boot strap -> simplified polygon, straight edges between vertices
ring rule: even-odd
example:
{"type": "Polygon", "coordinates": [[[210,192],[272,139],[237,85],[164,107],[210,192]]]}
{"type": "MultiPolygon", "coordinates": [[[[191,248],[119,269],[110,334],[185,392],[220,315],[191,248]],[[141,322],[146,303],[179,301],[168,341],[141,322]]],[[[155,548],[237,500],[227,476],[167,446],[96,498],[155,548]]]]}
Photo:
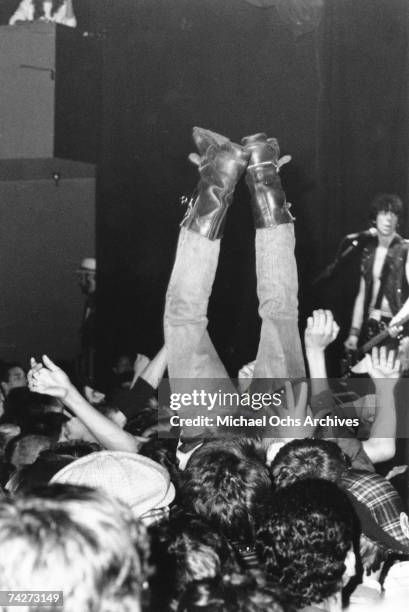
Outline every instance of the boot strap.
{"type": "Polygon", "coordinates": [[[262,162],[255,164],[248,165],[247,168],[248,169],[259,168],[257,167],[263,166],[272,165],[278,173],[280,169],[278,163],[274,163],[273,161],[264,161],[266,162],[262,162]]]}

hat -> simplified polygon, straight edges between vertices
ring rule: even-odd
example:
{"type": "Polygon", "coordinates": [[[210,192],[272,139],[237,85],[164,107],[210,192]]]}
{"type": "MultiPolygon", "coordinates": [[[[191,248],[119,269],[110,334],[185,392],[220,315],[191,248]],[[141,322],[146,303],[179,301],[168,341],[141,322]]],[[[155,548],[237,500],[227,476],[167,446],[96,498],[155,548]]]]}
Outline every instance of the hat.
{"type": "Polygon", "coordinates": [[[341,480],[341,486],[346,490],[360,520],[363,533],[372,540],[395,552],[409,554],[409,521],[400,496],[388,480],[376,473],[359,472],[351,470],[341,480]]]}
{"type": "Polygon", "coordinates": [[[96,259],[92,257],[88,257],[83,259],[82,258],[78,272],[88,271],[91,272],[95,272],[96,270],[96,259]]]}
{"type": "Polygon", "coordinates": [[[56,483],[80,485],[101,489],[110,495],[119,499],[131,508],[135,515],[142,518],[153,511],[166,508],[173,500],[175,496],[175,490],[167,470],[156,462],[146,457],[133,453],[118,451],[99,451],[87,455],[71,463],[62,469],[52,478],[51,483],[56,483]]]}

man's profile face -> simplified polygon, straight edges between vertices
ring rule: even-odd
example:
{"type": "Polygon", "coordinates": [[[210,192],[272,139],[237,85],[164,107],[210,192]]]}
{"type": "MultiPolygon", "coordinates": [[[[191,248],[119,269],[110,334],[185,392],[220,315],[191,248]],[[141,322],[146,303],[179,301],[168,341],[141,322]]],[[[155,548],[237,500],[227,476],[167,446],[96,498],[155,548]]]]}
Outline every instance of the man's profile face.
{"type": "Polygon", "coordinates": [[[379,234],[386,237],[393,235],[396,231],[398,223],[398,216],[394,212],[390,211],[380,211],[376,218],[376,228],[379,234]]]}

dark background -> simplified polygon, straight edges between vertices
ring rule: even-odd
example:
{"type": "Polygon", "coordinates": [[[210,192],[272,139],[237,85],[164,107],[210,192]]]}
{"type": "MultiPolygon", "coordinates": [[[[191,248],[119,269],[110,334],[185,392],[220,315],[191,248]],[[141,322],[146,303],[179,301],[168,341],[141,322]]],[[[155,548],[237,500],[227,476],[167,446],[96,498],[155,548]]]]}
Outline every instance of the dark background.
{"type": "MultiPolygon", "coordinates": [[[[291,153],[293,160],[282,172],[283,183],[296,216],[297,254],[300,277],[301,327],[314,306],[332,307],[346,334],[358,277],[358,257],[352,258],[332,281],[317,289],[310,282],[333,258],[343,234],[368,228],[368,207],[373,196],[380,191],[396,192],[408,203],[408,1],[404,0],[325,0],[319,25],[296,23],[272,7],[259,8],[244,0],[89,0],[74,3],[80,27],[102,42],[102,113],[97,180],[98,322],[102,356],[110,358],[118,351],[135,350],[153,355],[163,341],[161,320],[166,288],[173,261],[179,224],[184,212],[179,197],[192,191],[197,175],[186,159],[192,149],[191,130],[194,124],[220,132],[238,142],[243,136],[260,131],[278,137],[283,153],[291,153]]],[[[255,292],[253,229],[245,185],[240,183],[229,216],[214,293],[210,307],[210,331],[221,356],[232,373],[244,362],[254,358],[258,339],[257,302],[255,292]]],[[[13,12],[8,8],[18,2],[0,2],[0,18],[13,12]]],[[[406,214],[400,232],[408,236],[408,218],[406,214]]],[[[298,5],[308,6],[308,2],[299,0],[298,5]]]]}
{"type": "MultiPolygon", "coordinates": [[[[134,347],[151,355],[161,344],[164,295],[174,256],[179,224],[184,212],[179,203],[180,196],[193,190],[197,174],[185,159],[192,147],[191,130],[194,124],[218,131],[238,142],[243,135],[263,131],[278,138],[284,153],[291,153],[294,161],[282,171],[284,185],[297,217],[297,254],[300,274],[301,326],[314,305],[331,307],[342,324],[345,336],[358,279],[358,261],[351,261],[335,279],[317,291],[311,288],[311,279],[330,261],[343,234],[366,228],[369,202],[378,191],[398,192],[407,205],[408,143],[408,3],[404,0],[328,0],[319,27],[304,31],[283,20],[274,8],[261,9],[241,0],[177,0],[170,4],[159,0],[122,1],[101,3],[98,29],[105,32],[103,71],[103,133],[98,181],[97,242],[99,265],[99,319],[102,345],[110,351],[134,347]]],[[[220,354],[232,372],[255,355],[258,338],[257,302],[255,292],[253,231],[245,185],[240,185],[229,218],[210,313],[210,330],[220,354]]],[[[402,231],[407,235],[407,216],[402,231]]]]}

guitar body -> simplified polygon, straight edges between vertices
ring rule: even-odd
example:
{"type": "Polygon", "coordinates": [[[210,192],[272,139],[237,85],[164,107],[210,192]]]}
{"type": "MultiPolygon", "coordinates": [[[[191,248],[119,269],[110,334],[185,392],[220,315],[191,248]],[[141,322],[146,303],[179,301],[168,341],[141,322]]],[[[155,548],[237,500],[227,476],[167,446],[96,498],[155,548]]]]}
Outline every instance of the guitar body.
{"type": "MultiPolygon", "coordinates": [[[[390,350],[398,350],[401,339],[408,334],[406,330],[395,337],[391,337],[387,324],[383,321],[378,321],[373,319],[369,319],[364,329],[364,334],[365,342],[354,351],[347,351],[345,356],[341,363],[341,377],[347,377],[351,375],[351,370],[367,353],[371,352],[373,347],[378,346],[386,346],[390,350]]],[[[405,322],[402,319],[402,324],[405,322]]]]}

